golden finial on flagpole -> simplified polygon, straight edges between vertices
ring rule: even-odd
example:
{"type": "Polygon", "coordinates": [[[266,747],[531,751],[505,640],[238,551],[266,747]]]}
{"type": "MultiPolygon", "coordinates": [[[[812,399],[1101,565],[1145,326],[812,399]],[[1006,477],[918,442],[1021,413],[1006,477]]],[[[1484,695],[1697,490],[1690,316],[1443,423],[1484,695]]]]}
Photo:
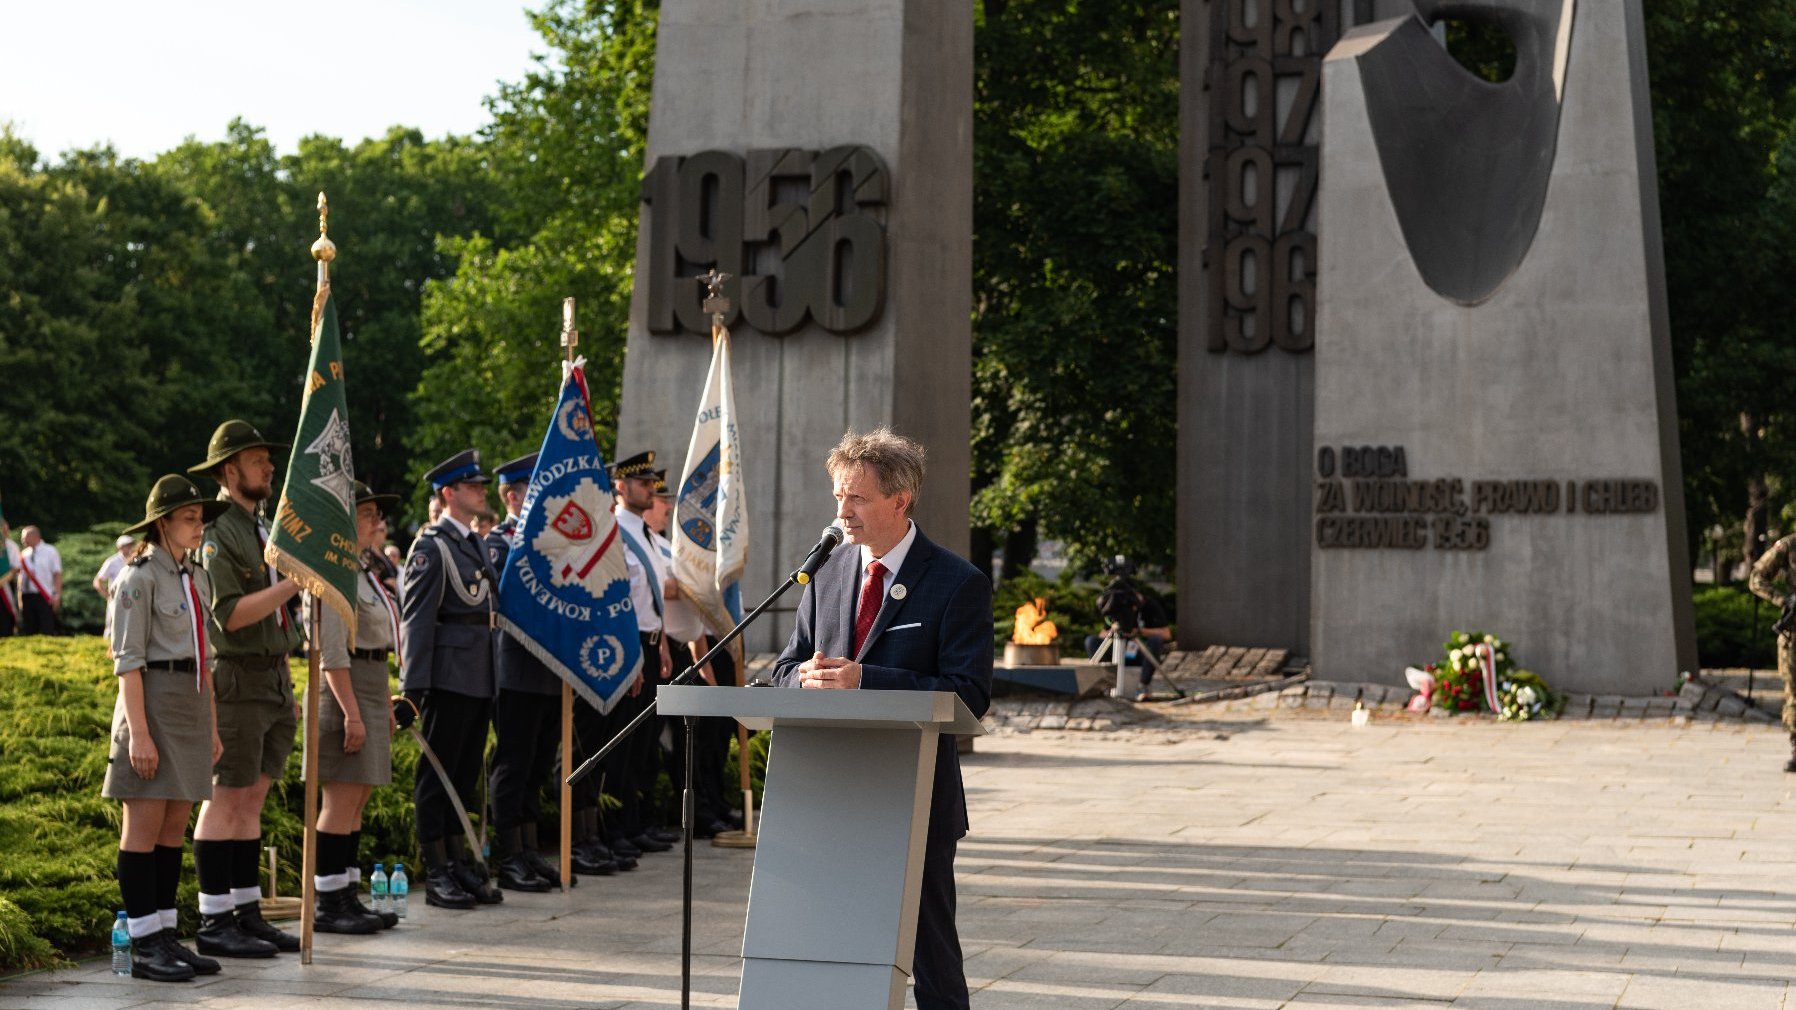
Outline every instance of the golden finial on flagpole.
{"type": "Polygon", "coordinates": [[[311,245],[311,252],[317,262],[317,276],[316,289],[308,336],[308,340],[315,340],[320,315],[323,306],[325,295],[329,288],[329,264],[335,259],[336,247],[327,234],[328,205],[324,192],[320,191],[317,204],[319,212],[319,238],[311,245]]]}
{"type": "Polygon", "coordinates": [[[575,321],[576,316],[575,297],[569,296],[564,298],[563,305],[563,324],[560,341],[561,345],[564,349],[565,361],[572,362],[575,356],[575,350],[579,339],[575,321]]]}
{"type": "Polygon", "coordinates": [[[327,234],[328,203],[325,194],[321,191],[318,196],[317,205],[319,213],[319,238],[311,245],[311,252],[315,259],[326,264],[335,259],[336,247],[327,234]]]}

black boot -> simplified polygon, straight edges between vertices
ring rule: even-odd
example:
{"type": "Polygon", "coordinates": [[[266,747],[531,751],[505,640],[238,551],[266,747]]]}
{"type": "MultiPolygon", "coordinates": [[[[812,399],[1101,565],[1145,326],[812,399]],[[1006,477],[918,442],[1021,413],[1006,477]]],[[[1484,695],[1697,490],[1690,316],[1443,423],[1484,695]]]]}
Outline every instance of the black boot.
{"type": "Polygon", "coordinates": [[[384,928],[381,917],[371,914],[363,914],[355,900],[354,890],[350,885],[334,890],[316,892],[316,913],[313,928],[322,932],[358,935],[372,934],[384,928]]]}
{"type": "MultiPolygon", "coordinates": [[[[538,839],[538,827],[534,821],[520,827],[521,855],[536,875],[550,882],[556,891],[561,888],[560,874],[557,868],[542,856],[538,839]]],[[[577,885],[578,878],[570,875],[569,886],[577,885]]]]}
{"type": "Polygon", "coordinates": [[[252,936],[242,928],[233,910],[217,914],[202,914],[196,943],[199,953],[237,958],[266,958],[275,956],[278,950],[274,943],[252,936]]]}
{"type": "Polygon", "coordinates": [[[480,904],[496,904],[503,901],[503,893],[493,884],[488,867],[477,857],[468,852],[464,840],[458,836],[453,836],[446,840],[452,871],[463,888],[480,904]]]}
{"type": "Polygon", "coordinates": [[[131,940],[131,977],[167,982],[192,980],[196,973],[193,967],[176,957],[163,941],[162,931],[131,940]]]}
{"type": "Polygon", "coordinates": [[[196,975],[206,975],[217,974],[222,970],[218,961],[198,954],[179,943],[175,930],[171,928],[164,929],[145,940],[160,937],[164,947],[173,957],[191,967],[196,975]]]}
{"type": "Polygon", "coordinates": [[[575,837],[572,855],[572,867],[575,872],[593,875],[611,875],[619,870],[632,868],[634,864],[627,866],[603,843],[599,825],[598,811],[594,808],[575,812],[575,837]]]}
{"type": "Polygon", "coordinates": [[[505,889],[535,893],[545,893],[556,887],[551,881],[540,876],[529,864],[524,855],[520,828],[514,827],[501,830],[500,838],[505,854],[497,863],[498,886],[505,889]]]}
{"type": "Polygon", "coordinates": [[[299,952],[300,942],[297,936],[279,929],[268,923],[261,915],[259,900],[246,902],[236,906],[236,919],[242,931],[255,938],[267,941],[283,952],[299,952]]]}
{"type": "Polygon", "coordinates": [[[360,902],[356,884],[351,884],[348,890],[352,901],[357,911],[364,915],[376,917],[381,921],[383,930],[395,927],[398,922],[398,915],[393,912],[377,911],[360,902]]]}
{"type": "Polygon", "coordinates": [[[443,840],[422,843],[421,847],[426,866],[425,888],[427,905],[450,909],[464,910],[474,908],[475,898],[463,889],[452,870],[443,840]]]}

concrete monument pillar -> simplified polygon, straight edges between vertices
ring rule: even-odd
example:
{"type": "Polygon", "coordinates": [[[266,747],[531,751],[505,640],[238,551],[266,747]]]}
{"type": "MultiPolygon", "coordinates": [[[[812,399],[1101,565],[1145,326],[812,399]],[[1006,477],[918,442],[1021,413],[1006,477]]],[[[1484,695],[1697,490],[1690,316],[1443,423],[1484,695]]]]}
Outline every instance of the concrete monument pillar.
{"type": "Polygon", "coordinates": [[[1483,0],[1453,4],[1452,16],[1492,20],[1515,40],[1518,64],[1508,81],[1491,86],[1460,67],[1416,16],[1381,21],[1349,31],[1324,61],[1317,330],[1312,461],[1311,655],[1318,678],[1402,683],[1404,665],[1436,659],[1450,630],[1480,630],[1505,637],[1513,660],[1560,688],[1592,693],[1642,694],[1672,686],[1679,670],[1695,670],[1694,637],[1640,0],[1483,0]]]}
{"type": "Polygon", "coordinates": [[[1309,476],[1316,360],[1313,351],[1330,338],[1316,318],[1317,182],[1327,171],[1321,160],[1320,76],[1322,55],[1353,25],[1408,10],[1409,0],[1314,0],[1304,4],[1256,0],[1183,0],[1181,62],[1178,511],[1178,625],[1181,644],[1188,648],[1220,644],[1279,648],[1306,655],[1309,644],[1309,476]]]}
{"type": "MultiPolygon", "coordinates": [[[[972,189],[972,10],[951,0],[665,0],[660,11],[641,221],[619,423],[619,453],[654,449],[674,481],[681,468],[711,352],[698,277],[712,267],[735,276],[726,286],[752,540],[743,605],[755,603],[796,567],[834,513],[823,457],[846,430],[887,425],[924,443],[930,456],[916,520],[932,539],[963,556],[968,545],[972,189]]],[[[798,595],[792,592],[779,612],[747,635],[751,652],[783,646],[798,595]]]]}

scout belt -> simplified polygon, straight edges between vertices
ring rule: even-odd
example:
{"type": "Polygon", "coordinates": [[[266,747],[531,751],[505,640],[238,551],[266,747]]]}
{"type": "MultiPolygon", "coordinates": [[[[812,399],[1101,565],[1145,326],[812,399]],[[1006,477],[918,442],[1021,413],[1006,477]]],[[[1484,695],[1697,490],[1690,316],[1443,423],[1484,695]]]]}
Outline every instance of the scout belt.
{"type": "Polygon", "coordinates": [[[369,660],[380,662],[384,662],[391,653],[391,649],[351,649],[350,653],[351,657],[356,659],[369,660]]]}

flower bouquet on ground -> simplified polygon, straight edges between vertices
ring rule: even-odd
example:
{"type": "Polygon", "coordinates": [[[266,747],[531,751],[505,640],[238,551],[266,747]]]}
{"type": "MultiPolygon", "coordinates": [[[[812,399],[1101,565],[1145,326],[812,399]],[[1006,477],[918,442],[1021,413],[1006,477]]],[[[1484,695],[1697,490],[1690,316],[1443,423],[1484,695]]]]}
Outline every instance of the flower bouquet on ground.
{"type": "Polygon", "coordinates": [[[1433,677],[1432,706],[1455,712],[1494,711],[1502,720],[1517,721],[1554,717],[1563,703],[1537,674],[1517,669],[1509,657],[1507,644],[1496,636],[1481,632],[1454,631],[1446,642],[1444,660],[1424,668],[1433,677]]]}

